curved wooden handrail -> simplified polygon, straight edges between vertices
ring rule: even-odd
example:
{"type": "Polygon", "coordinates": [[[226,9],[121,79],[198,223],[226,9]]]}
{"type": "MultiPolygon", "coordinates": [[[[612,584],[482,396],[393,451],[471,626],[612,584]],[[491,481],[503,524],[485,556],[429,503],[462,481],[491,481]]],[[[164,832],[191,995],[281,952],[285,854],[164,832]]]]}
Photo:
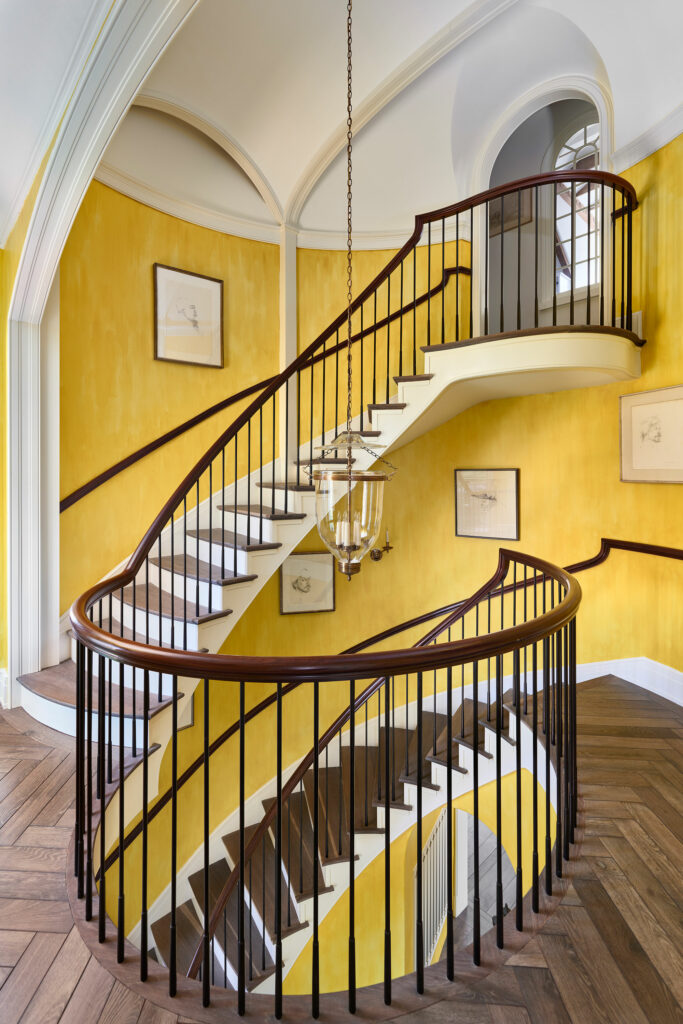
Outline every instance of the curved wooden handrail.
{"type": "MultiPolygon", "coordinates": [[[[100,599],[127,585],[140,569],[152,546],[185,496],[218,455],[240,430],[295,374],[311,362],[315,354],[347,321],[348,313],[344,311],[283,371],[264,388],[259,395],[220,436],[190,471],[168,499],[146,532],[122,572],[93,587],[74,602],[70,615],[72,626],[78,639],[100,653],[118,660],[138,655],[136,648],[143,645],[129,644],[92,626],[87,616],[88,610],[100,599]]],[[[352,304],[354,313],[384,283],[418,243],[425,225],[469,210],[498,198],[540,185],[557,182],[588,181],[610,185],[621,192],[630,209],[637,208],[636,190],[628,181],[608,171],[569,171],[535,175],[489,189],[472,197],[431,212],[417,215],[411,236],[373,280],[358,294],[352,304]]],[[[197,656],[195,676],[208,670],[209,664],[197,656]]],[[[168,671],[169,660],[154,661],[154,670],[163,664],[163,671],[168,671]]],[[[164,652],[152,648],[153,660],[161,658],[164,652]]],[[[190,664],[183,658],[183,669],[190,664]]],[[[144,667],[152,667],[149,661],[144,667]]]]}
{"type": "MultiPolygon", "coordinates": [[[[340,714],[318,740],[318,757],[338,733],[377,691],[389,676],[424,671],[492,658],[541,640],[569,622],[575,617],[581,598],[581,589],[577,581],[562,569],[546,561],[506,549],[500,549],[498,566],[492,577],[442,622],[433,628],[415,644],[414,653],[419,654],[423,651],[441,653],[439,658],[407,670],[402,667],[394,667],[393,655],[406,652],[379,652],[375,656],[375,665],[380,667],[381,674],[356,697],[354,704],[340,714]],[[534,570],[534,577],[526,583],[530,585],[539,574],[564,586],[565,595],[555,608],[530,621],[492,634],[431,646],[434,640],[503,583],[512,560],[534,570]]],[[[212,912],[207,933],[213,936],[221,915],[239,879],[239,865],[229,875],[212,912]]],[[[274,819],[277,808],[274,802],[267,810],[245,847],[244,860],[246,864],[257,850],[264,834],[274,819]]],[[[314,748],[303,758],[298,767],[282,787],[282,802],[291,795],[313,763],[316,753],[314,748]]],[[[203,953],[199,944],[188,972],[188,977],[193,978],[197,976],[203,953]]],[[[345,673],[339,678],[350,679],[354,676],[345,673]]],[[[348,656],[339,656],[338,661],[348,656]]]]}

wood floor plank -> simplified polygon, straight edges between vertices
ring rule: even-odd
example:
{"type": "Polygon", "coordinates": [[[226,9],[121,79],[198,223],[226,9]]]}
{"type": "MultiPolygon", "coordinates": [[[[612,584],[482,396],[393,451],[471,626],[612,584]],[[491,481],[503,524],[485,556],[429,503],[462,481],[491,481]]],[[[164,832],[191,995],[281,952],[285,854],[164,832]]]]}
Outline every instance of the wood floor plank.
{"type": "Polygon", "coordinates": [[[37,934],[33,938],[0,991],[0,1020],[5,1024],[16,1024],[24,1012],[66,938],[66,934],[37,934]]]}
{"type": "Polygon", "coordinates": [[[65,859],[64,848],[21,846],[4,847],[0,846],[0,871],[45,872],[57,872],[64,873],[65,859]]]}
{"type": "Polygon", "coordinates": [[[547,968],[547,963],[538,943],[537,937],[533,937],[520,951],[509,958],[507,964],[512,967],[547,968]]]}
{"type": "Polygon", "coordinates": [[[65,849],[69,846],[73,832],[72,828],[40,827],[29,825],[15,842],[14,847],[38,847],[48,849],[65,849]]]}
{"type": "Polygon", "coordinates": [[[647,1010],[650,1019],[661,1024],[680,1024],[681,1012],[670,990],[603,886],[599,881],[581,880],[575,884],[584,906],[601,938],[621,970],[640,1005],[647,1010]]]}
{"type": "Polygon", "coordinates": [[[599,993],[586,973],[571,940],[566,935],[544,934],[539,935],[539,943],[548,963],[548,967],[562,999],[566,1010],[573,1024],[613,1024],[599,993]]]}
{"type": "Polygon", "coordinates": [[[659,817],[662,822],[676,837],[679,841],[683,842],[683,816],[679,815],[669,801],[654,787],[649,786],[637,789],[642,802],[659,817]]]}
{"type": "Polygon", "coordinates": [[[54,901],[7,898],[0,898],[0,929],[67,934],[73,923],[73,919],[68,901],[54,901]]]}
{"type": "Polygon", "coordinates": [[[177,1024],[178,1020],[178,1016],[148,1001],[146,1001],[143,1007],[138,1020],[138,1024],[177,1024]]]}
{"type": "Polygon", "coordinates": [[[549,970],[540,970],[524,967],[516,967],[515,972],[526,1003],[526,1007],[532,1024],[570,1024],[570,1020],[559,992],[549,970]]]}
{"type": "Polygon", "coordinates": [[[679,1003],[683,1006],[683,959],[680,952],[640,896],[614,861],[601,861],[595,858],[595,873],[609,896],[653,963],[679,1003]]]}
{"type": "Polygon", "coordinates": [[[0,897],[13,897],[21,899],[53,901],[62,901],[66,899],[66,882],[63,870],[59,872],[7,871],[0,870],[0,897]]]}
{"type": "Polygon", "coordinates": [[[75,758],[68,754],[61,762],[51,775],[42,782],[34,792],[29,800],[15,810],[9,819],[3,818],[4,823],[0,829],[0,845],[12,845],[28,826],[33,823],[36,816],[58,789],[68,782],[72,786],[75,774],[75,758]]]}
{"type": "Polygon", "coordinates": [[[502,1005],[491,1005],[489,1008],[491,1016],[492,1024],[530,1024],[530,1018],[526,1009],[518,1006],[502,1005]]]}
{"type": "Polygon", "coordinates": [[[681,906],[683,902],[683,879],[681,875],[681,867],[683,863],[683,848],[672,835],[673,844],[681,848],[674,851],[674,857],[670,857],[670,852],[663,850],[652,834],[647,832],[638,821],[623,819],[619,823],[622,834],[629,842],[636,853],[640,853],[670,897],[681,906]]]}
{"type": "Polygon", "coordinates": [[[97,961],[93,956],[89,961],[79,980],[77,985],[60,1019],[60,1024],[98,1024],[114,984],[114,978],[97,961]]]}
{"type": "Polygon", "coordinates": [[[0,932],[0,965],[12,967],[16,964],[33,937],[34,932],[30,931],[12,931],[4,930],[0,932]]]}
{"type": "Polygon", "coordinates": [[[89,952],[78,932],[77,928],[73,927],[49,968],[45,976],[26,1009],[21,1019],[23,1024],[58,1024],[63,1012],[71,997],[90,958],[89,952]]]}
{"type": "Polygon", "coordinates": [[[143,1005],[143,999],[126,987],[116,979],[97,1024],[137,1024],[143,1005]]]}
{"type": "Polygon", "coordinates": [[[660,924],[670,936],[679,949],[683,950],[683,928],[679,909],[664,887],[645,861],[633,847],[626,838],[605,837],[604,843],[608,851],[640,897],[645,901],[660,924]]]}

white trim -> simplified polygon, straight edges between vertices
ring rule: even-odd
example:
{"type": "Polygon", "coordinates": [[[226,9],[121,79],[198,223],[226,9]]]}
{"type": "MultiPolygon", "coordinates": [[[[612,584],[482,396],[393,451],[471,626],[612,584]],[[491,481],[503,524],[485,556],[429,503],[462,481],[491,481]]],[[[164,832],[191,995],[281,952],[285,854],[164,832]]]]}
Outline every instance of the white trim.
{"type": "Polygon", "coordinates": [[[629,143],[619,148],[613,155],[614,169],[618,174],[632,167],[676,138],[683,132],[683,101],[663,118],[629,143]]]}
{"type": "Polygon", "coordinates": [[[269,243],[278,244],[280,235],[280,227],[276,224],[270,224],[219,211],[172,196],[137,179],[105,163],[101,163],[94,176],[99,182],[136,201],[170,216],[222,233],[269,243]]]}
{"type": "MultiPolygon", "coordinates": [[[[427,70],[469,37],[518,2],[518,0],[475,0],[466,10],[453,19],[397,68],[354,109],[354,132],[357,133],[398,95],[427,70]]],[[[296,183],[285,210],[285,219],[287,223],[297,224],[305,204],[316,184],[346,144],[346,123],[342,122],[309,163],[296,183]]]]}
{"type": "Polygon", "coordinates": [[[40,165],[56,132],[60,120],[76,87],[81,73],[103,24],[109,15],[112,0],[97,0],[91,6],[54,96],[19,185],[8,211],[4,224],[0,225],[0,248],[4,248],[8,237],[19,215],[33,183],[39,171],[40,165]]]}
{"type": "Polygon", "coordinates": [[[7,708],[10,706],[10,696],[8,680],[9,680],[7,669],[3,668],[0,668],[0,707],[7,708]]]}
{"type": "Polygon", "coordinates": [[[274,191],[263,172],[236,140],[217,125],[190,108],[168,99],[158,93],[148,91],[137,94],[134,105],[158,111],[173,117],[189,125],[209,138],[225,152],[244,172],[258,191],[274,219],[279,225],[283,219],[283,211],[274,191]]]}
{"type": "MultiPolygon", "coordinates": [[[[414,229],[414,223],[403,230],[368,232],[353,232],[353,250],[390,250],[402,248],[414,229]]],[[[302,248],[320,250],[346,250],[346,234],[340,231],[330,231],[311,229],[299,229],[297,247],[302,248]]],[[[469,216],[466,212],[459,224],[458,236],[460,241],[470,241],[470,231],[469,216]]],[[[456,241],[456,224],[450,219],[446,226],[446,241],[456,241]]],[[[433,231],[432,245],[440,242],[440,228],[436,227],[433,231]]],[[[427,233],[426,228],[417,244],[418,247],[427,245],[427,233]]]]}
{"type": "Polygon", "coordinates": [[[40,499],[42,570],[40,622],[41,666],[53,665],[60,660],[60,533],[59,510],[60,488],[60,389],[53,384],[60,379],[60,279],[58,270],[51,289],[40,328],[40,366],[41,410],[40,414],[41,476],[40,499]]]}
{"type": "Polygon", "coordinates": [[[604,675],[613,675],[666,699],[680,706],[683,705],[683,672],[644,656],[577,665],[577,679],[579,683],[588,681],[604,675]]]}
{"type": "Polygon", "coordinates": [[[8,540],[9,679],[40,669],[40,591],[43,582],[41,568],[40,477],[40,323],[64,244],[81,201],[112,134],[147,74],[198,0],[116,0],[88,58],[63,119],[42,180],[29,225],[12,294],[8,324],[8,453],[9,505],[8,540]]]}

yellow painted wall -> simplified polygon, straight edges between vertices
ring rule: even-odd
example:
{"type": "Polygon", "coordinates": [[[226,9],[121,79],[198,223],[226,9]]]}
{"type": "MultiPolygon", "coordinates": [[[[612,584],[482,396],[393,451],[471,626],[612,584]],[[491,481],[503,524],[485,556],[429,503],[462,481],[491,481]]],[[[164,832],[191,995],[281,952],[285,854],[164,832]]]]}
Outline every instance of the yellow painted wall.
{"type": "MultiPolygon", "coordinates": [[[[380,983],[383,979],[384,935],[384,854],[375,858],[358,877],[356,888],[356,939],[357,983],[359,987],[380,983]]],[[[412,828],[399,837],[391,846],[392,882],[391,917],[392,945],[392,977],[399,977],[414,970],[414,912],[413,874],[416,862],[416,829],[412,828]]],[[[348,949],[349,903],[347,890],[321,922],[319,933],[321,993],[346,990],[348,979],[348,949]]],[[[502,779],[502,845],[516,871],[516,809],[515,776],[511,774],[502,779]]],[[[525,768],[522,773],[523,829],[522,867],[524,893],[531,888],[533,840],[531,817],[533,777],[525,768]]],[[[288,994],[303,994],[311,991],[312,939],[309,940],[284,980],[284,991],[288,994]]],[[[495,781],[480,788],[479,801],[479,819],[495,834],[496,824],[496,804],[495,781]]],[[[545,862],[545,801],[543,791],[539,784],[539,809],[538,832],[539,872],[543,870],[545,862]]],[[[453,801],[454,808],[473,813],[473,795],[469,794],[453,801]]],[[[423,837],[426,842],[440,809],[423,820],[423,837]]],[[[556,816],[551,807],[550,826],[554,838],[556,816]]]]}
{"type": "MultiPolygon", "coordinates": [[[[80,208],[62,256],[60,282],[61,365],[60,370],[61,431],[60,493],[62,497],[134,450],[216,402],[277,372],[279,356],[279,246],[234,237],[182,221],[136,202],[99,183],[93,181],[80,208]],[[153,264],[157,262],[224,280],[224,369],[205,368],[154,360],[153,264]]],[[[132,552],[164,501],[207,448],[245,406],[244,402],[208,420],[98,489],[61,515],[61,608],[64,612],[78,595],[132,552]]]]}

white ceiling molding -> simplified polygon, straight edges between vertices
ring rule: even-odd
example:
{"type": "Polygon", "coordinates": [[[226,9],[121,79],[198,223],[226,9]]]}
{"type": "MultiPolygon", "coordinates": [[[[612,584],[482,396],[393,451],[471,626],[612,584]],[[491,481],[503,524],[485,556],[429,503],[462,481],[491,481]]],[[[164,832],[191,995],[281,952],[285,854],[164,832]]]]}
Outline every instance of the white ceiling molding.
{"type": "Polygon", "coordinates": [[[225,234],[276,244],[280,243],[280,225],[261,222],[224,213],[175,197],[156,189],[125,173],[102,162],[99,166],[95,175],[97,180],[136,201],[174,217],[225,234]]]}
{"type": "MultiPolygon", "coordinates": [[[[353,112],[354,133],[359,131],[408,86],[443,57],[468,38],[506,10],[517,4],[520,0],[475,0],[466,11],[459,15],[386,78],[353,112]]],[[[312,159],[300,177],[286,208],[285,221],[289,224],[298,224],[303,208],[313,188],[346,144],[346,123],[342,122],[325,144],[312,159]]]]}
{"type": "Polygon", "coordinates": [[[683,132],[683,102],[676,107],[668,115],[639,136],[630,143],[616,151],[613,156],[614,170],[619,173],[633,166],[676,138],[683,132]]]}
{"type": "Polygon", "coordinates": [[[517,128],[529,117],[545,106],[560,100],[580,98],[588,100],[594,104],[599,114],[601,146],[601,163],[604,169],[611,169],[614,133],[614,115],[611,95],[608,84],[583,75],[568,75],[549,80],[542,83],[518,97],[503,113],[493,126],[473,165],[469,193],[475,194],[488,188],[495,161],[505,143],[517,128]]]}
{"type": "Polygon", "coordinates": [[[80,204],[108,142],[149,71],[195,5],[196,0],[115,0],[77,84],[61,123],[40,187],[29,225],[12,294],[8,322],[8,473],[14,484],[10,490],[8,546],[9,672],[11,688],[19,675],[40,670],[43,624],[40,617],[42,576],[41,467],[41,411],[40,324],[63,248],[80,204]]]}
{"type": "Polygon", "coordinates": [[[135,97],[134,105],[158,111],[171,116],[189,125],[208,137],[234,160],[252,182],[277,223],[282,225],[283,219],[282,208],[269,182],[257,165],[237,141],[212,122],[206,119],[195,111],[152,91],[143,91],[135,97]]]}
{"type": "Polygon", "coordinates": [[[61,119],[67,107],[89,55],[112,6],[111,0],[98,0],[93,5],[84,23],[80,34],[40,130],[33,150],[4,221],[0,226],[0,248],[4,248],[9,234],[21,212],[23,205],[37,175],[42,161],[52,141],[61,119]]]}
{"type": "MultiPolygon", "coordinates": [[[[412,234],[414,224],[406,228],[404,232],[393,231],[383,232],[353,232],[353,251],[392,250],[401,248],[412,234]]],[[[299,229],[297,236],[297,247],[307,249],[332,250],[346,250],[346,235],[342,232],[307,229],[299,229]]],[[[470,230],[469,215],[463,214],[459,221],[458,238],[463,241],[470,241],[470,230]]],[[[445,236],[447,242],[456,241],[456,231],[455,224],[449,224],[446,229],[445,236]]],[[[436,226],[433,230],[432,244],[441,242],[440,227],[436,226]]],[[[422,237],[417,244],[422,246],[427,244],[427,227],[425,226],[422,237]]]]}

